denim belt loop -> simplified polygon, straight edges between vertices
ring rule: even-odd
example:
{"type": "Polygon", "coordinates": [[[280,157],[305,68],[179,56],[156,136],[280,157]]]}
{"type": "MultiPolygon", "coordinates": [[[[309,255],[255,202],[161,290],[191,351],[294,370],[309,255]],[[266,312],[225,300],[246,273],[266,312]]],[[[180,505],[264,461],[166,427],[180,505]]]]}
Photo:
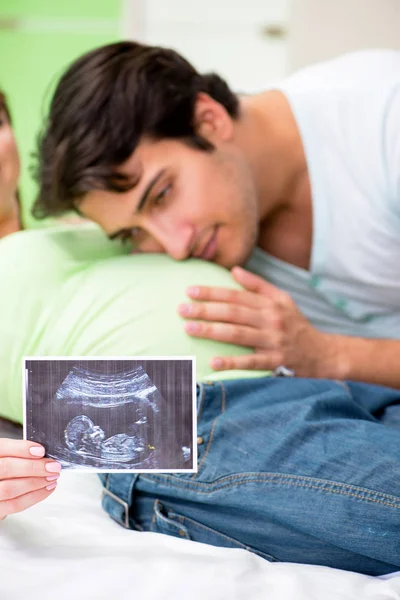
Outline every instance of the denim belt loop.
{"type": "Polygon", "coordinates": [[[205,391],[205,386],[207,385],[203,382],[197,382],[196,387],[196,405],[197,415],[199,415],[201,411],[201,408],[205,391]]]}
{"type": "Polygon", "coordinates": [[[128,529],[131,528],[129,512],[130,503],[131,503],[134,486],[139,475],[138,473],[131,473],[127,474],[119,473],[109,473],[106,478],[103,484],[102,497],[102,506],[116,522],[128,529]]]}

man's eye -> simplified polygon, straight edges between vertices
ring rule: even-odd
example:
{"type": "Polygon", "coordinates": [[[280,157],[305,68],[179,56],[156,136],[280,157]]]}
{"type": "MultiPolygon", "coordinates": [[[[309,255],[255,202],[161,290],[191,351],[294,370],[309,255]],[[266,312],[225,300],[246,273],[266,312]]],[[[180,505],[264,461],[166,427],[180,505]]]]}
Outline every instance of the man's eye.
{"type": "Polygon", "coordinates": [[[125,230],[120,233],[119,238],[123,243],[125,243],[129,241],[134,243],[137,239],[139,235],[140,229],[137,227],[133,227],[125,230]]]}
{"type": "Polygon", "coordinates": [[[173,185],[169,184],[163,188],[161,192],[154,197],[153,201],[153,205],[157,206],[161,206],[168,195],[173,185]]]}

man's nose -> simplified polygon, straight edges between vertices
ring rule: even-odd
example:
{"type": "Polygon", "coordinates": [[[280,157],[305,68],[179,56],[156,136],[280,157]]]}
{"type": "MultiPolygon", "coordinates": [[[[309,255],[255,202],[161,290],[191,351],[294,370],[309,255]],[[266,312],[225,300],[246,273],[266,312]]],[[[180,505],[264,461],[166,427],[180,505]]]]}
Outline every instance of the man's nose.
{"type": "Polygon", "coordinates": [[[195,230],[193,226],[187,223],[175,223],[170,221],[159,223],[149,225],[148,232],[150,237],[147,241],[147,245],[145,241],[140,249],[144,252],[165,252],[172,258],[176,260],[183,260],[189,257],[195,241],[195,230]]]}

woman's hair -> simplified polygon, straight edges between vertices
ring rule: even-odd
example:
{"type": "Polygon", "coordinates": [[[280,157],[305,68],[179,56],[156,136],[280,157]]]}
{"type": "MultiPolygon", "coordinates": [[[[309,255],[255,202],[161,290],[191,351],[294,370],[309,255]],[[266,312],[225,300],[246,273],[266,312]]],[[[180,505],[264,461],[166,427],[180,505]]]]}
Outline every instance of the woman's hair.
{"type": "Polygon", "coordinates": [[[11,123],[11,116],[10,112],[4,92],[0,89],[0,110],[3,110],[5,113],[10,123],[11,123]]]}
{"type": "Polygon", "coordinates": [[[223,105],[232,118],[238,118],[239,100],[222,78],[213,73],[202,75],[181,55],[169,49],[125,41],[104,46],[87,53],[72,64],[60,79],[52,99],[47,121],[40,136],[33,173],[39,184],[39,193],[32,212],[36,218],[58,215],[66,211],[76,209],[80,199],[91,189],[100,189],[121,192],[131,189],[135,183],[117,171],[117,167],[129,158],[143,136],[158,140],[165,138],[179,139],[198,149],[212,152],[213,146],[195,131],[194,108],[198,93],[204,92],[223,105]]]}

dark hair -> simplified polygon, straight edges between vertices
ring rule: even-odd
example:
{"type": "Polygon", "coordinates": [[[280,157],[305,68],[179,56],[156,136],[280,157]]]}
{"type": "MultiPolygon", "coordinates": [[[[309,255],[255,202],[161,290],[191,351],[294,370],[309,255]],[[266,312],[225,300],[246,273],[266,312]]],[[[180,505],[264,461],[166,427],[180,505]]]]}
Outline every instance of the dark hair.
{"type": "Polygon", "coordinates": [[[9,108],[7,102],[5,94],[0,89],[0,110],[3,110],[5,113],[11,125],[11,116],[9,108]]]}
{"type": "Polygon", "coordinates": [[[39,184],[39,193],[32,213],[37,219],[58,214],[76,208],[83,195],[94,188],[120,192],[130,189],[136,184],[116,170],[129,157],[145,134],[153,139],[178,138],[199,149],[211,151],[214,146],[196,133],[194,123],[194,109],[197,93],[204,92],[223,105],[233,119],[239,114],[239,100],[224,80],[214,73],[202,75],[183,57],[171,49],[144,45],[129,41],[123,41],[98,48],[86,54],[74,62],[60,79],[52,99],[47,122],[39,139],[34,175],[39,184]]]}

